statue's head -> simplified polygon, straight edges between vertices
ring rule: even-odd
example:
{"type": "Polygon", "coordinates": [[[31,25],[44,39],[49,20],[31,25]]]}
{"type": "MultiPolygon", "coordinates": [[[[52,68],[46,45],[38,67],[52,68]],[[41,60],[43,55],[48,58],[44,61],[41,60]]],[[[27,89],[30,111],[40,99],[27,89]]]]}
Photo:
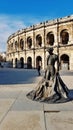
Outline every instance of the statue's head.
{"type": "Polygon", "coordinates": [[[50,47],[46,50],[49,52],[53,52],[53,48],[51,47],[50,47]]]}

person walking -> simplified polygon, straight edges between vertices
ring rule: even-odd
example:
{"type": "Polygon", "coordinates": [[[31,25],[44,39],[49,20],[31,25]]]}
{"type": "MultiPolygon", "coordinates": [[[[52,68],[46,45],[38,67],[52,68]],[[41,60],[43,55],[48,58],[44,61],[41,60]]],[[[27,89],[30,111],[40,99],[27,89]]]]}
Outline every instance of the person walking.
{"type": "Polygon", "coordinates": [[[39,64],[37,69],[38,71],[38,75],[40,76],[41,75],[40,70],[41,70],[41,66],[39,64]]]}

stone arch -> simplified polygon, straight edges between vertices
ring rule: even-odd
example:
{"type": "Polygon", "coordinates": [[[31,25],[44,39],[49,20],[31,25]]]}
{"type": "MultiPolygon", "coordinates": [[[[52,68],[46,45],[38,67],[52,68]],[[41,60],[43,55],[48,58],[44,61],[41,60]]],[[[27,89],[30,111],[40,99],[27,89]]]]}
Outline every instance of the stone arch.
{"type": "Polygon", "coordinates": [[[13,41],[11,44],[11,50],[13,50],[13,41]]]}
{"type": "Polygon", "coordinates": [[[24,48],[24,40],[22,39],[20,39],[20,47],[22,51],[24,48]]]}
{"type": "Polygon", "coordinates": [[[37,56],[36,59],[36,67],[37,69],[39,65],[40,65],[42,69],[42,57],[41,56],[37,56]]]}
{"type": "Polygon", "coordinates": [[[40,34],[39,33],[36,37],[36,46],[40,46],[41,48],[42,44],[42,38],[40,34]]]}
{"type": "Polygon", "coordinates": [[[32,59],[33,58],[29,57],[27,59],[27,68],[30,69],[32,68],[32,59]]]}
{"type": "Polygon", "coordinates": [[[24,68],[24,58],[22,56],[20,59],[20,64],[21,68],[24,68]]]}
{"type": "Polygon", "coordinates": [[[47,39],[47,44],[52,45],[54,45],[54,36],[53,32],[49,32],[48,34],[47,32],[46,41],[47,39]]]}
{"type": "Polygon", "coordinates": [[[69,38],[69,34],[67,29],[65,29],[61,31],[60,35],[61,43],[64,44],[68,44],[69,38]]]}
{"type": "Polygon", "coordinates": [[[66,54],[62,54],[60,57],[61,69],[69,70],[69,56],[66,54]]]}
{"type": "Polygon", "coordinates": [[[18,42],[16,40],[15,42],[15,50],[17,50],[18,46],[18,42]]]}
{"type": "Polygon", "coordinates": [[[15,68],[17,68],[17,58],[15,58],[15,68]]]}
{"type": "Polygon", "coordinates": [[[27,39],[27,47],[30,48],[32,47],[32,38],[29,36],[27,39]]]}

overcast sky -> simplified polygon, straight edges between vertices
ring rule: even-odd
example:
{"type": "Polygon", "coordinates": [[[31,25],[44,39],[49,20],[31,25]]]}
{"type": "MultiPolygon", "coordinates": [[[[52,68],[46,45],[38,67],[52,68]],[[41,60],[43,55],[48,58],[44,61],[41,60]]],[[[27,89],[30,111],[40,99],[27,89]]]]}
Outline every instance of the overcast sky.
{"type": "Polygon", "coordinates": [[[73,15],[73,0],[0,0],[0,52],[2,52],[6,51],[6,43],[9,36],[10,35],[20,29],[25,28],[28,26],[32,26],[31,25],[39,23],[47,20],[51,20],[57,18],[64,17],[69,15],[73,15]]]}

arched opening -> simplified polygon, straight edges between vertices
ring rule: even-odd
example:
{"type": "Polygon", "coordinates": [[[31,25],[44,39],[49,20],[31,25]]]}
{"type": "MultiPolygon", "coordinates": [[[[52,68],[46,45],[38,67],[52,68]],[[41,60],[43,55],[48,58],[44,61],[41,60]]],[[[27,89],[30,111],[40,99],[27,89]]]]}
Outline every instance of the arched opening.
{"type": "Polygon", "coordinates": [[[69,34],[66,29],[64,30],[62,30],[60,34],[61,42],[63,44],[68,44],[69,38],[69,34]]]}
{"type": "Polygon", "coordinates": [[[17,57],[15,60],[15,68],[17,68],[17,57]]]}
{"type": "Polygon", "coordinates": [[[24,58],[22,56],[20,59],[21,68],[24,68],[24,58]]]}
{"type": "Polygon", "coordinates": [[[36,36],[36,44],[37,48],[39,45],[41,48],[42,44],[42,37],[40,35],[40,34],[36,36]]]}
{"type": "Polygon", "coordinates": [[[37,56],[36,59],[36,67],[37,69],[39,65],[42,69],[42,60],[41,56],[37,56]]]}
{"type": "Polygon", "coordinates": [[[61,69],[64,70],[69,70],[69,56],[65,54],[64,54],[60,57],[61,69]]]}
{"type": "Polygon", "coordinates": [[[24,48],[24,42],[22,38],[20,41],[20,47],[22,51],[24,48]]]}
{"type": "Polygon", "coordinates": [[[17,50],[18,46],[18,44],[16,40],[15,42],[15,50],[17,50]]]}
{"type": "Polygon", "coordinates": [[[32,59],[33,58],[29,57],[27,59],[27,68],[30,69],[32,68],[32,59]]]}
{"type": "Polygon", "coordinates": [[[13,68],[13,58],[11,62],[12,66],[13,68]]]}
{"type": "Polygon", "coordinates": [[[27,40],[27,47],[30,48],[32,47],[32,41],[31,37],[28,37],[27,40]]]}
{"type": "Polygon", "coordinates": [[[13,43],[11,43],[11,50],[13,50],[13,43]]]}
{"type": "Polygon", "coordinates": [[[54,34],[51,32],[50,31],[47,35],[46,40],[47,40],[47,44],[52,45],[54,45],[54,34]]]}

